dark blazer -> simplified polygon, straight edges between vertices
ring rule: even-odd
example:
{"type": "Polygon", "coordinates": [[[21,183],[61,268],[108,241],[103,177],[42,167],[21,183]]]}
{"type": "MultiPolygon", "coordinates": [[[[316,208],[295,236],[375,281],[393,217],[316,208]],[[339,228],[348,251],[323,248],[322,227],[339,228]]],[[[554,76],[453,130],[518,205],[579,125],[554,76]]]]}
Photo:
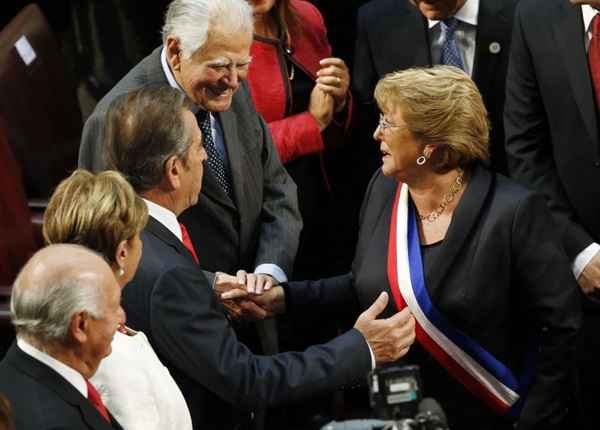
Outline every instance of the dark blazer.
{"type": "MultiPolygon", "coordinates": [[[[537,336],[541,346],[536,360],[537,370],[519,421],[519,429],[552,429],[565,419],[565,409],[573,394],[569,372],[572,368],[575,337],[580,325],[579,304],[576,285],[570,272],[567,259],[554,232],[554,226],[542,198],[500,176],[479,167],[475,170],[456,210],[446,236],[437,255],[425,272],[425,283],[433,304],[458,328],[479,343],[518,375],[522,372],[530,336],[537,336]]],[[[382,290],[390,293],[387,275],[387,262],[389,227],[397,182],[378,171],[371,181],[363,204],[359,237],[352,274],[346,279],[354,284],[361,308],[369,306],[382,290]]],[[[420,364],[425,396],[436,398],[448,415],[450,428],[507,429],[512,428],[467,391],[416,343],[404,362],[420,364]]],[[[397,309],[392,299],[384,315],[392,315],[397,309]]]]}
{"type": "MultiPolygon", "coordinates": [[[[180,218],[188,229],[203,269],[214,272],[218,270],[231,273],[241,268],[252,272],[259,263],[275,263],[290,276],[298,244],[301,222],[298,209],[295,185],[281,164],[265,123],[255,110],[245,82],[234,96],[231,107],[228,111],[215,114],[223,129],[225,144],[228,152],[234,192],[234,202],[226,195],[209,168],[205,168],[202,190],[197,204],[183,213],[180,218]]],[[[105,113],[109,105],[117,96],[147,85],[168,85],[160,61],[161,48],[157,48],[154,52],[139,63],[101,100],[84,127],[79,156],[79,166],[97,171],[105,168],[103,141],[105,113]]]]}
{"type": "Polygon", "coordinates": [[[574,7],[564,0],[524,0],[517,9],[508,79],[505,121],[507,142],[506,147],[511,176],[524,184],[545,194],[551,211],[555,215],[568,256],[572,259],[593,241],[600,242],[600,147],[599,124],[585,48],[583,24],[580,7],[574,7]]]}
{"type": "MultiPolygon", "coordinates": [[[[161,360],[169,369],[186,399],[192,418],[194,429],[229,429],[247,419],[250,410],[294,401],[322,390],[331,390],[364,377],[371,367],[369,348],[364,338],[355,328],[326,344],[312,347],[303,353],[293,352],[269,356],[254,355],[237,339],[213,290],[210,281],[198,267],[185,247],[168,229],[151,217],[141,236],[144,248],[139,267],[134,280],[123,290],[123,306],[128,316],[128,325],[145,332],[161,360]]],[[[338,289],[339,303],[344,299],[344,291],[338,289]]]]}
{"type": "MultiPolygon", "coordinates": [[[[426,67],[434,64],[431,54],[427,19],[407,0],[374,0],[359,8],[357,20],[357,37],[352,80],[353,93],[356,99],[357,125],[360,129],[358,146],[362,153],[367,153],[370,164],[367,180],[381,163],[378,146],[373,143],[372,135],[377,125],[378,109],[373,97],[374,90],[378,80],[388,73],[412,67],[426,67]]],[[[491,135],[491,158],[493,169],[500,172],[506,171],[502,117],[505,89],[505,80],[509,54],[510,37],[515,4],[517,0],[480,0],[473,71],[472,77],[482,94],[484,102],[489,112],[492,126],[491,135]],[[500,51],[492,54],[490,47],[491,43],[499,43],[500,51]]]]}
{"type": "Polygon", "coordinates": [[[14,343],[0,364],[0,391],[7,396],[12,405],[17,430],[98,430],[123,429],[111,415],[112,427],[82,394],[55,371],[44,364],[25,353],[14,343]]]}

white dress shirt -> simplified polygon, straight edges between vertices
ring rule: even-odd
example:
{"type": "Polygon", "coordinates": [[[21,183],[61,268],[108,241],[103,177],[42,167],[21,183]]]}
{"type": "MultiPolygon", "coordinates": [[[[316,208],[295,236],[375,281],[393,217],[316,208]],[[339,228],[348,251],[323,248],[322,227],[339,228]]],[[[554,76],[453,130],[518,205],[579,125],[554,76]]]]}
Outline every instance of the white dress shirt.
{"type": "Polygon", "coordinates": [[[22,338],[17,337],[17,345],[24,353],[41,362],[55,371],[61,376],[86,398],[88,398],[88,391],[86,382],[83,376],[79,372],[54,358],[42,351],[36,348],[22,338]]]}
{"type": "MultiPolygon", "coordinates": [[[[600,250],[600,244],[594,242],[587,247],[577,255],[572,264],[572,272],[577,280],[587,265],[591,260],[600,250]]],[[[581,6],[583,22],[583,29],[585,33],[585,40],[584,40],[586,52],[588,51],[592,36],[591,22],[598,12],[597,10],[588,5],[583,5],[581,6]]]]}
{"type": "MultiPolygon", "coordinates": [[[[472,76],[474,62],[476,39],[476,33],[478,20],[479,6],[479,0],[467,0],[463,6],[458,10],[454,16],[459,22],[454,34],[457,45],[465,71],[470,76],[472,76]]],[[[429,30],[431,58],[434,64],[440,64],[441,58],[441,50],[446,37],[439,20],[428,20],[429,30]]]]}
{"type": "MultiPolygon", "coordinates": [[[[223,131],[219,123],[214,116],[209,111],[213,141],[217,150],[221,156],[225,164],[225,168],[229,170],[229,161],[226,147],[224,141],[223,131]]],[[[266,274],[272,276],[277,282],[284,282],[288,281],[286,273],[278,265],[271,263],[261,263],[255,269],[255,273],[266,274]]],[[[166,58],[166,54],[164,46],[161,51],[161,65],[166,78],[170,86],[183,92],[183,90],[174,77],[166,58]]],[[[195,105],[193,111],[195,115],[200,107],[195,105]]],[[[181,239],[181,233],[177,236],[181,239]]]]}
{"type": "Polygon", "coordinates": [[[140,332],[132,336],[116,332],[112,344],[112,353],[103,360],[91,381],[101,395],[104,404],[125,430],[192,430],[192,420],[185,399],[166,367],[159,360],[144,334],[140,332]]]}

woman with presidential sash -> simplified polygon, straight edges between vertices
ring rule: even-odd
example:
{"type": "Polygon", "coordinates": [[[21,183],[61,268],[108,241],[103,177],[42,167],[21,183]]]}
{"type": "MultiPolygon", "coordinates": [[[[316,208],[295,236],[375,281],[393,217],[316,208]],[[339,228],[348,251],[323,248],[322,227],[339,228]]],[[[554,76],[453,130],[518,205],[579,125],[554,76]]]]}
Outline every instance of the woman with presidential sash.
{"type": "Polygon", "coordinates": [[[367,308],[384,291],[391,298],[380,318],[387,318],[408,306],[415,320],[416,340],[400,363],[420,365],[424,396],[436,398],[447,413],[450,429],[513,429],[539,429],[578,428],[571,418],[574,401],[574,346],[580,323],[579,294],[566,256],[558,241],[544,198],[483,167],[488,155],[489,128],[486,109],[474,83],[460,70],[449,66],[415,69],[389,74],[378,83],[374,94],[382,114],[374,136],[381,149],[383,165],[370,182],[361,208],[359,237],[351,273],[317,281],[292,282],[252,297],[274,314],[284,312],[300,318],[330,317],[367,308]]]}
{"type": "Polygon", "coordinates": [[[403,361],[420,366],[425,395],[436,398],[448,414],[450,428],[507,429],[516,422],[519,429],[568,427],[567,413],[574,396],[572,375],[574,343],[580,323],[578,294],[568,261],[559,243],[543,198],[488,170],[483,165],[488,156],[489,125],[483,101],[475,85],[462,71],[447,65],[426,69],[412,69],[387,75],[376,85],[375,98],[381,111],[380,122],[374,134],[382,153],[383,166],[372,179],[365,197],[361,214],[361,227],[353,271],[353,281],[361,306],[369,305],[382,290],[391,293],[390,313],[408,306],[415,318],[417,340],[403,361]]]}

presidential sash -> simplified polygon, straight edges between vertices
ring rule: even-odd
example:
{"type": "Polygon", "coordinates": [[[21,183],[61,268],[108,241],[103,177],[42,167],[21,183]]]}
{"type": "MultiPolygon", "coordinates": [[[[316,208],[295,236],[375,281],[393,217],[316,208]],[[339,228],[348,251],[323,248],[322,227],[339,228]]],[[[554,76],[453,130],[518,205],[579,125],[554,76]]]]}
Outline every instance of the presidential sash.
{"type": "Polygon", "coordinates": [[[404,184],[399,184],[394,203],[390,227],[387,269],[392,294],[399,310],[408,307],[416,320],[416,339],[450,374],[471,392],[499,414],[517,417],[521,406],[519,391],[520,387],[519,382],[512,372],[475,341],[451,325],[444,316],[432,304],[425,287],[417,223],[414,206],[409,200],[408,187],[404,184]]]}

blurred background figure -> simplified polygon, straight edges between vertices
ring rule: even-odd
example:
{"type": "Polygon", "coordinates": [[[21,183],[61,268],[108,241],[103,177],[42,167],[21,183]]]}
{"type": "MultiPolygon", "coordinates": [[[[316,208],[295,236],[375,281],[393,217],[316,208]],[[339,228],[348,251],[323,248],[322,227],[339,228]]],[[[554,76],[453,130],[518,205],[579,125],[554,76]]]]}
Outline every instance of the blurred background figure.
{"type": "Polygon", "coordinates": [[[585,297],[583,305],[584,319],[578,361],[586,428],[597,429],[600,418],[600,411],[595,400],[600,386],[600,372],[596,369],[600,358],[600,247],[600,136],[598,120],[600,101],[600,0],[550,0],[546,1],[522,0],[517,9],[508,77],[505,115],[506,147],[510,174],[515,180],[545,195],[547,204],[556,221],[558,233],[571,263],[572,273],[585,297]]]}
{"type": "Polygon", "coordinates": [[[304,222],[293,272],[294,279],[314,279],[334,274],[347,269],[351,254],[343,242],[343,218],[328,172],[329,161],[336,158],[335,148],[345,144],[351,116],[351,100],[348,90],[350,78],[346,65],[341,58],[332,58],[323,18],[314,6],[303,0],[250,0],[254,14],[254,38],[251,49],[252,59],[249,70],[248,79],[251,94],[258,111],[266,120],[280,159],[297,185],[300,211],[304,222]]]}
{"type": "MultiPolygon", "coordinates": [[[[143,246],[139,235],[148,220],[148,211],[144,202],[134,191],[129,183],[118,172],[110,171],[94,174],[84,170],[77,170],[57,187],[49,202],[44,221],[44,236],[49,244],[68,243],[83,245],[99,253],[110,265],[121,288],[132,279],[137,269],[143,246]]],[[[105,404],[126,430],[192,429],[191,418],[183,396],[167,369],[160,361],[143,333],[121,325],[112,342],[112,352],[101,364],[91,381],[100,393],[105,404]]]]}

